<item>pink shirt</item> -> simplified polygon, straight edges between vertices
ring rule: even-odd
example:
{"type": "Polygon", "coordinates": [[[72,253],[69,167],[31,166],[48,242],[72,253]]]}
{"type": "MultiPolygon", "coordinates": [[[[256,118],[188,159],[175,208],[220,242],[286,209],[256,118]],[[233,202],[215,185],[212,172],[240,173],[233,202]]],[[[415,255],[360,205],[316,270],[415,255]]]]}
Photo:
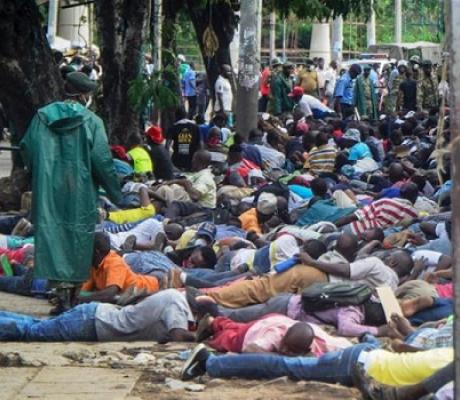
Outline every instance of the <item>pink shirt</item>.
{"type": "MultiPolygon", "coordinates": [[[[283,338],[288,330],[294,325],[299,322],[283,315],[272,314],[253,324],[246,334],[243,343],[242,352],[279,352],[283,338]]],[[[316,356],[320,356],[330,351],[336,351],[345,349],[353,344],[345,338],[335,337],[328,334],[316,324],[309,323],[313,331],[315,336],[312,342],[311,349],[311,353],[316,356]]]]}

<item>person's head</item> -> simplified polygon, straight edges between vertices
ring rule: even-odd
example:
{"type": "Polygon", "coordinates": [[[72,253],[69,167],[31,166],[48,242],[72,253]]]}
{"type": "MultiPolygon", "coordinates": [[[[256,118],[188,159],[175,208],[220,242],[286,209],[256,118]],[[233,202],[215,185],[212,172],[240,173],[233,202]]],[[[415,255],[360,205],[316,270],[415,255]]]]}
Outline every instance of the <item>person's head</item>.
{"type": "Polygon", "coordinates": [[[196,268],[202,268],[213,269],[217,262],[217,258],[216,254],[212,248],[213,247],[202,246],[204,247],[199,247],[194,250],[193,251],[189,258],[189,264],[196,268]]]}
{"type": "Polygon", "coordinates": [[[313,259],[317,259],[321,256],[327,252],[327,248],[325,244],[321,241],[316,239],[309,239],[311,240],[307,240],[303,246],[303,251],[304,251],[310,255],[313,259]]]}
{"type": "Polygon", "coordinates": [[[319,69],[323,69],[325,64],[325,62],[324,58],[320,57],[319,59],[318,57],[318,61],[317,64],[319,69]]]}
{"type": "Polygon", "coordinates": [[[217,228],[216,227],[213,223],[209,222],[203,222],[199,227],[196,234],[196,239],[203,239],[206,243],[207,246],[211,245],[214,243],[216,236],[217,232],[217,228]]]}
{"type": "Polygon", "coordinates": [[[62,52],[55,50],[53,52],[53,57],[54,61],[58,66],[63,62],[65,61],[64,57],[62,52]]]}
{"type": "Polygon", "coordinates": [[[214,116],[213,121],[214,125],[220,128],[226,127],[227,117],[225,114],[226,113],[219,112],[214,116]]]}
{"type": "Polygon", "coordinates": [[[264,135],[262,131],[256,128],[255,128],[249,131],[249,141],[251,142],[255,142],[257,143],[262,141],[263,135],[264,135]]]}
{"type": "Polygon", "coordinates": [[[145,136],[148,140],[151,145],[158,145],[164,142],[164,138],[161,127],[155,125],[151,125],[145,132],[145,136]]]}
{"type": "Polygon", "coordinates": [[[232,144],[229,148],[227,160],[228,164],[231,165],[239,163],[243,158],[242,153],[242,149],[241,145],[236,144],[232,144]]]}
{"type": "Polygon", "coordinates": [[[402,75],[404,75],[407,69],[407,62],[404,60],[400,60],[397,65],[398,72],[402,75]]]}
{"type": "Polygon", "coordinates": [[[393,162],[390,166],[388,172],[390,182],[395,183],[396,183],[404,179],[405,175],[404,174],[404,169],[401,163],[397,162],[393,162]]]}
{"type": "Polygon", "coordinates": [[[281,342],[280,349],[280,353],[286,355],[302,355],[307,353],[310,351],[310,347],[314,338],[314,334],[313,330],[309,324],[304,322],[298,322],[289,328],[286,333],[281,342]]]}
{"type": "Polygon", "coordinates": [[[296,104],[301,100],[304,94],[304,92],[303,88],[299,86],[295,86],[289,94],[288,96],[291,97],[296,104]]]}
{"type": "Polygon", "coordinates": [[[97,88],[97,83],[89,79],[87,75],[81,72],[70,72],[65,74],[65,82],[64,86],[66,97],[74,99],[84,105],[87,104],[90,99],[92,92],[97,88]]]}
{"type": "Polygon", "coordinates": [[[371,70],[371,66],[369,65],[365,65],[363,68],[363,75],[365,78],[369,77],[371,70]]]}
{"type": "Polygon", "coordinates": [[[310,59],[307,59],[305,63],[306,64],[306,68],[308,71],[312,71],[314,69],[315,65],[314,61],[310,59]]]}
{"type": "Polygon", "coordinates": [[[354,79],[361,73],[361,68],[359,64],[352,64],[350,67],[348,72],[351,78],[354,79]]]}
{"type": "Polygon", "coordinates": [[[423,60],[422,63],[422,69],[425,75],[426,75],[430,76],[432,71],[432,64],[431,60],[423,60]]]}
{"type": "Polygon", "coordinates": [[[102,232],[96,232],[94,238],[94,243],[92,259],[92,267],[98,267],[102,261],[109,253],[111,249],[110,241],[110,237],[106,233],[102,232]]]}
{"type": "Polygon", "coordinates": [[[337,70],[338,66],[338,65],[337,61],[333,60],[334,61],[331,61],[329,65],[330,65],[330,66],[333,70],[337,70]]]}
{"type": "Polygon", "coordinates": [[[384,231],[380,228],[372,228],[364,231],[359,235],[362,240],[366,242],[370,242],[376,240],[377,240],[382,243],[385,237],[384,234],[384,231]]]}
{"type": "Polygon", "coordinates": [[[278,199],[274,194],[266,192],[262,192],[257,201],[256,208],[258,215],[262,217],[262,219],[268,219],[276,213],[278,208],[278,199]]]}
{"type": "Polygon", "coordinates": [[[142,141],[141,137],[137,134],[133,134],[127,138],[129,139],[127,140],[126,145],[128,149],[131,149],[138,146],[142,143],[142,141]]]}
{"type": "Polygon", "coordinates": [[[278,134],[275,130],[271,130],[267,132],[267,134],[266,139],[268,144],[276,149],[279,144],[279,138],[278,134]]]}
{"type": "Polygon", "coordinates": [[[384,311],[381,303],[377,302],[368,301],[363,304],[364,314],[365,319],[364,324],[368,326],[374,326],[378,327],[386,324],[386,319],[384,311]]]}
{"type": "Polygon", "coordinates": [[[192,158],[192,171],[196,172],[202,170],[206,168],[210,165],[211,161],[211,155],[208,151],[204,150],[197,150],[199,151],[195,152],[192,158]]]}
{"type": "Polygon", "coordinates": [[[401,186],[400,191],[401,198],[408,200],[413,204],[415,203],[418,197],[418,188],[416,184],[411,182],[409,182],[401,186]]]}
{"type": "Polygon", "coordinates": [[[275,57],[271,60],[270,65],[272,70],[275,71],[279,70],[279,68],[283,65],[278,57],[275,57]]]}
{"type": "Polygon", "coordinates": [[[285,75],[285,77],[289,77],[294,71],[295,65],[288,61],[284,63],[282,69],[283,75],[285,75]]]}
{"type": "Polygon", "coordinates": [[[312,180],[310,184],[310,188],[315,196],[323,198],[327,194],[328,188],[327,184],[325,179],[320,178],[316,178],[312,180]]]}
{"type": "Polygon", "coordinates": [[[338,252],[343,256],[350,262],[354,261],[356,254],[358,250],[358,241],[356,236],[352,234],[348,233],[342,233],[337,240],[336,244],[335,249],[338,252]]]}
{"type": "Polygon", "coordinates": [[[394,250],[387,256],[383,260],[385,264],[395,271],[400,278],[408,275],[411,271],[414,265],[414,262],[410,254],[405,250],[394,250]]]}
{"type": "Polygon", "coordinates": [[[378,63],[373,63],[372,65],[372,69],[376,72],[380,71],[379,70],[380,64],[378,63]]]}
{"type": "Polygon", "coordinates": [[[194,71],[195,69],[195,64],[192,62],[189,63],[190,70],[194,71]]]}
{"type": "Polygon", "coordinates": [[[315,136],[315,145],[318,147],[328,144],[328,140],[329,140],[327,132],[321,131],[315,136]]]}
{"type": "Polygon", "coordinates": [[[221,75],[227,79],[230,79],[232,76],[232,70],[231,66],[227,64],[223,64],[221,67],[220,72],[221,70],[221,75]]]}
{"type": "Polygon", "coordinates": [[[210,128],[208,132],[207,142],[208,146],[210,144],[220,144],[221,140],[221,132],[219,128],[214,126],[215,127],[210,128]]]}
{"type": "Polygon", "coordinates": [[[164,231],[168,239],[171,240],[175,241],[179,239],[182,235],[184,232],[184,228],[181,224],[175,223],[169,223],[164,227],[164,231]]]}

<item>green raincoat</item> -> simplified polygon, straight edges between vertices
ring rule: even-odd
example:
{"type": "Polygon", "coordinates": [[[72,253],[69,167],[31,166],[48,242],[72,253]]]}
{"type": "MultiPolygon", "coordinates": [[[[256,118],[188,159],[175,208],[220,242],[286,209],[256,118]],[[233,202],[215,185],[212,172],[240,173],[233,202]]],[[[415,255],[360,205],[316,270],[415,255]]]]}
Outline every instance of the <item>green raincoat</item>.
{"type": "Polygon", "coordinates": [[[121,196],[119,182],[115,171],[102,120],[79,103],[73,102],[56,102],[38,110],[20,144],[25,164],[32,173],[32,191],[33,195],[32,216],[34,227],[35,249],[35,277],[64,282],[83,282],[89,277],[92,255],[95,225],[97,221],[97,188],[100,184],[114,202],[118,202],[121,196]]]}

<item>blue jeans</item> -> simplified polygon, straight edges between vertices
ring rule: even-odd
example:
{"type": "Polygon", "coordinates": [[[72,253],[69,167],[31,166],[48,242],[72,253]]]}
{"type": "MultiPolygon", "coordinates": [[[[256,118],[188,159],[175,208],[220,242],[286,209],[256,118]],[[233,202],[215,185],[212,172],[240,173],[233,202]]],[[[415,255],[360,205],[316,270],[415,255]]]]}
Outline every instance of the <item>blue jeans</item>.
{"type": "Polygon", "coordinates": [[[0,341],[44,341],[48,342],[59,341],[97,341],[97,336],[95,326],[95,314],[98,303],[92,303],[79,305],[64,313],[54,318],[42,320],[23,315],[7,312],[0,312],[0,341]]]}
{"type": "Polygon", "coordinates": [[[288,357],[277,355],[258,354],[254,353],[250,354],[215,356],[210,356],[206,363],[206,369],[208,374],[213,377],[237,377],[249,379],[271,379],[283,376],[287,376],[292,379],[299,380],[312,380],[331,383],[338,383],[349,386],[353,385],[352,378],[352,373],[359,356],[362,351],[369,351],[378,348],[377,343],[363,343],[352,346],[342,351],[330,352],[318,358],[310,357],[288,357]]]}
{"type": "Polygon", "coordinates": [[[433,306],[429,308],[416,313],[409,319],[412,325],[420,325],[426,322],[433,321],[437,321],[446,318],[454,313],[454,305],[452,299],[440,298],[435,298],[434,301],[433,306]]]}
{"type": "Polygon", "coordinates": [[[48,288],[48,281],[45,279],[33,279],[33,269],[27,268],[21,265],[17,264],[13,266],[14,270],[15,276],[0,276],[0,291],[27,296],[40,295],[44,295],[48,288]]]}

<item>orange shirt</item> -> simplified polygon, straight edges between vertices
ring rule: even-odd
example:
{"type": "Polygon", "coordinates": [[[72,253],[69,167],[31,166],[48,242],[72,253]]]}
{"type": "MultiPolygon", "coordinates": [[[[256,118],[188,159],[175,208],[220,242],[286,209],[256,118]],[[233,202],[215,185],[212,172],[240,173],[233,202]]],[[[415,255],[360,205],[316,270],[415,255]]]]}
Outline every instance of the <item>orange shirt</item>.
{"type": "Polygon", "coordinates": [[[81,290],[84,291],[88,291],[101,290],[114,285],[120,288],[123,293],[129,286],[134,286],[140,289],[144,288],[151,292],[155,292],[159,290],[159,285],[158,280],[154,277],[135,274],[125,262],[122,257],[113,251],[110,251],[97,268],[91,268],[91,274],[89,280],[83,284],[81,290]]]}
{"type": "Polygon", "coordinates": [[[258,235],[262,234],[262,230],[258,220],[256,209],[257,208],[252,208],[250,209],[239,216],[239,219],[241,223],[242,229],[246,231],[247,232],[251,231],[255,231],[258,235]]]}

